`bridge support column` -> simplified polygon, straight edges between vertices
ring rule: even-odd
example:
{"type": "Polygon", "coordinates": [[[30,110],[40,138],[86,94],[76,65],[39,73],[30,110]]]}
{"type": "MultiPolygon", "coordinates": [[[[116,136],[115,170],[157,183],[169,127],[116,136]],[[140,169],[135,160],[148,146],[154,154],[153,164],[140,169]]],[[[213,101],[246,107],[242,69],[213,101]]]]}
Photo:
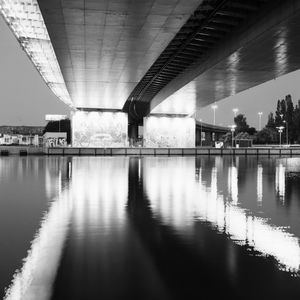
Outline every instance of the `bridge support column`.
{"type": "Polygon", "coordinates": [[[202,139],[201,134],[202,133],[201,130],[200,131],[197,127],[196,132],[196,144],[195,142],[196,146],[200,146],[201,144],[201,137],[202,139]]]}
{"type": "Polygon", "coordinates": [[[195,119],[184,115],[154,114],[144,118],[144,147],[178,147],[182,148],[195,147],[196,132],[195,127],[195,119]]]}
{"type": "Polygon", "coordinates": [[[129,124],[128,128],[128,132],[129,144],[130,146],[134,146],[138,139],[138,124],[136,123],[132,123],[134,124],[129,124]]]}
{"type": "Polygon", "coordinates": [[[128,117],[127,113],[118,111],[100,110],[95,111],[76,111],[72,116],[72,147],[124,147],[128,146],[128,117]]]}

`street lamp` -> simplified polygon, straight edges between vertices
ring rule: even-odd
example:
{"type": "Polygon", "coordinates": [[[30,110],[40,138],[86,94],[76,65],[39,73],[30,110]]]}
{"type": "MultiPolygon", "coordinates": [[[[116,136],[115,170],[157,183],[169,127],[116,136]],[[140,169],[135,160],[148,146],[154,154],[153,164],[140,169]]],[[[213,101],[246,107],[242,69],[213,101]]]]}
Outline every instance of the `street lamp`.
{"type": "Polygon", "coordinates": [[[219,107],[215,104],[210,107],[213,109],[213,125],[215,125],[215,110],[219,107]]]}
{"type": "Polygon", "coordinates": [[[282,122],[286,124],[286,140],[287,146],[289,144],[288,133],[288,124],[287,120],[285,120],[282,122]]]}
{"type": "Polygon", "coordinates": [[[264,112],[258,112],[259,120],[259,132],[261,129],[261,120],[263,113],[264,112]]]}
{"type": "Polygon", "coordinates": [[[233,149],[234,141],[234,134],[236,126],[237,125],[231,125],[230,128],[231,126],[232,138],[232,147],[233,149]]]}
{"type": "Polygon", "coordinates": [[[235,117],[237,116],[237,112],[240,110],[237,108],[235,108],[232,110],[234,114],[234,118],[235,117]]]}
{"type": "MultiPolygon", "coordinates": [[[[287,146],[289,144],[288,139],[288,124],[287,120],[283,120],[282,122],[286,124],[286,140],[287,146]]],[[[280,115],[280,116],[282,120],[284,115],[282,114],[280,114],[280,115]]]]}
{"type": "Polygon", "coordinates": [[[202,119],[200,119],[200,145],[202,148],[202,119]]]}
{"type": "Polygon", "coordinates": [[[282,126],[278,126],[280,127],[275,127],[278,129],[280,140],[280,147],[281,145],[281,135],[283,131],[284,127],[282,126]]]}

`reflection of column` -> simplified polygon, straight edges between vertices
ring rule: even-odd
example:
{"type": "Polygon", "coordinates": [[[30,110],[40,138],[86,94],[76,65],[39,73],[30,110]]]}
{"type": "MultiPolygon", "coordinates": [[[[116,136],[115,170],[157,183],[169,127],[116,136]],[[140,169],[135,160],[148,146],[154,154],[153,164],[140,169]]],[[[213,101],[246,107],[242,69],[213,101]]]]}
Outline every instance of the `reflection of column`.
{"type": "MultiPolygon", "coordinates": [[[[74,211],[73,215],[74,223],[74,230],[80,234],[87,225],[108,228],[114,227],[114,229],[123,231],[125,219],[125,209],[128,191],[128,159],[121,157],[117,157],[112,160],[108,158],[98,159],[91,157],[84,160],[77,160],[73,163],[72,178],[72,189],[74,205],[74,211]],[[114,186],[117,188],[112,188],[114,186]]],[[[83,241],[81,246],[84,247],[83,241]]]]}
{"type": "Polygon", "coordinates": [[[257,199],[258,205],[262,205],[263,191],[263,168],[261,164],[258,164],[257,173],[257,199]]]}
{"type": "MultiPolygon", "coordinates": [[[[135,253],[131,237],[131,229],[127,221],[129,180],[128,158],[124,157],[91,157],[77,158],[73,157],[71,184],[72,213],[72,226],[60,265],[62,272],[58,272],[56,279],[56,286],[64,286],[66,278],[71,282],[84,282],[86,276],[90,276],[85,291],[85,299],[92,299],[97,292],[100,299],[108,295],[113,299],[119,299],[129,286],[126,280],[118,283],[118,289],[111,289],[110,282],[115,282],[117,273],[120,278],[125,278],[128,274],[128,253],[135,253]],[[83,273],[79,270],[89,270],[83,273]]],[[[73,295],[80,295],[83,286],[76,284],[65,289],[55,289],[52,299],[74,299],[73,295]]],[[[136,175],[138,178],[138,168],[136,168],[136,175]]]]}
{"type": "Polygon", "coordinates": [[[281,162],[276,167],[275,184],[276,192],[279,197],[283,202],[284,204],[285,196],[285,168],[281,162]]]}
{"type": "Polygon", "coordinates": [[[195,163],[194,158],[173,157],[171,160],[151,159],[144,160],[144,181],[146,188],[146,193],[148,194],[151,201],[151,208],[158,214],[177,228],[190,228],[188,225],[193,223],[192,219],[187,218],[189,217],[193,211],[193,203],[190,196],[194,194],[195,171],[194,166],[195,163]]]}
{"type": "MultiPolygon", "coordinates": [[[[105,239],[101,239],[101,246],[98,252],[98,257],[102,264],[115,264],[108,258],[107,245],[113,240],[118,240],[120,247],[126,245],[121,243],[124,237],[126,213],[126,207],[128,192],[128,160],[123,158],[116,158],[112,160],[108,158],[99,159],[95,158],[77,159],[63,159],[54,157],[47,160],[46,183],[47,194],[52,196],[57,194],[42,222],[39,230],[33,241],[31,247],[20,271],[17,271],[11,284],[6,293],[5,299],[13,300],[17,299],[42,300],[50,299],[53,285],[56,276],[69,227],[69,223],[72,217],[72,231],[76,233],[76,247],[81,248],[90,247],[94,240],[94,235],[92,238],[86,235],[85,231],[87,227],[98,227],[104,229],[99,231],[99,235],[105,234],[105,239]],[[118,188],[111,188],[114,184],[118,188]],[[64,184],[70,181],[69,185],[64,184]]],[[[138,172],[140,176],[142,172],[141,165],[139,160],[138,172]]],[[[80,278],[81,274],[75,274],[76,279],[80,278]]]]}
{"type": "Polygon", "coordinates": [[[216,166],[212,168],[211,179],[211,194],[213,198],[217,198],[218,194],[217,185],[217,170],[216,166]]]}
{"type": "Polygon", "coordinates": [[[238,202],[238,174],[237,167],[236,167],[233,165],[228,168],[228,192],[231,198],[233,204],[237,204],[238,202]]]}

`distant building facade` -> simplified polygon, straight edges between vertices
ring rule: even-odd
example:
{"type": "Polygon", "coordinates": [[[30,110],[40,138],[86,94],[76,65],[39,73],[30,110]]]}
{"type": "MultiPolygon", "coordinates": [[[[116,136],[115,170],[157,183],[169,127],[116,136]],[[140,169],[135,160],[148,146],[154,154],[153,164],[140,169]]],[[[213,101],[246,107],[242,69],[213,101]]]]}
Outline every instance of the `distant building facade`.
{"type": "Polygon", "coordinates": [[[0,145],[15,145],[30,146],[34,146],[38,147],[43,145],[43,138],[42,138],[44,127],[38,126],[0,126],[0,145]]]}
{"type": "Polygon", "coordinates": [[[12,145],[32,146],[39,147],[37,146],[42,146],[43,142],[43,138],[41,136],[37,135],[30,135],[12,134],[0,134],[0,145],[7,145],[5,146],[12,145]]]}
{"type": "Polygon", "coordinates": [[[50,132],[45,130],[45,127],[25,126],[0,126],[0,145],[11,146],[23,146],[46,147],[63,147],[67,146],[67,132],[50,132]]]}

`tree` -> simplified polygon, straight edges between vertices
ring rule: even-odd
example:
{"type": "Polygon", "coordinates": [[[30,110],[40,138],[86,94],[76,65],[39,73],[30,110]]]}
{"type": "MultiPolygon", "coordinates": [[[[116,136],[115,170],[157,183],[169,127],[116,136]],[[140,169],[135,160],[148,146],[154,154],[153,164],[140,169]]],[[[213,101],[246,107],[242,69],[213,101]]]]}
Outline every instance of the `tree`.
{"type": "Polygon", "coordinates": [[[243,132],[248,132],[249,128],[249,125],[247,124],[246,117],[242,114],[238,114],[234,119],[234,121],[236,125],[236,133],[243,132]]]}
{"type": "Polygon", "coordinates": [[[285,98],[286,108],[285,118],[288,122],[292,122],[294,110],[294,108],[292,100],[291,95],[287,95],[285,98]]]}
{"type": "Polygon", "coordinates": [[[293,122],[294,136],[293,135],[294,141],[300,142],[300,100],[298,100],[298,104],[296,106],[294,110],[293,118],[293,122]]]}
{"type": "Polygon", "coordinates": [[[276,129],[268,127],[266,127],[257,133],[256,140],[255,142],[259,144],[270,144],[277,143],[278,141],[278,133],[276,129]]]}
{"type": "Polygon", "coordinates": [[[291,95],[287,95],[285,98],[286,108],[286,112],[283,123],[284,122],[283,126],[284,126],[288,129],[286,130],[284,132],[284,137],[286,140],[286,134],[288,133],[288,140],[292,142],[293,143],[296,138],[296,128],[294,122],[294,118],[295,118],[294,114],[295,112],[292,100],[291,95]]]}
{"type": "Polygon", "coordinates": [[[253,135],[257,132],[255,127],[249,127],[247,131],[247,132],[249,135],[253,135]]]}
{"type": "Polygon", "coordinates": [[[276,128],[274,116],[272,112],[268,115],[268,121],[266,125],[267,128],[271,128],[275,129],[276,128]]]}
{"type": "Polygon", "coordinates": [[[277,108],[275,112],[275,127],[283,126],[282,125],[282,114],[283,116],[282,104],[281,100],[278,100],[277,103],[277,108]]]}
{"type": "Polygon", "coordinates": [[[284,100],[283,98],[281,101],[281,106],[280,115],[281,119],[284,118],[285,118],[287,110],[287,104],[286,99],[284,100]]]}
{"type": "MultiPolygon", "coordinates": [[[[284,126],[282,137],[282,141],[287,141],[293,143],[296,141],[300,141],[300,99],[297,104],[295,108],[294,107],[291,95],[286,95],[284,99],[277,101],[277,105],[275,115],[271,112],[268,117],[268,121],[265,129],[272,129],[277,132],[276,127],[284,126]],[[288,133],[288,139],[286,138],[288,133]]],[[[264,135],[271,134],[271,132],[264,132],[264,135]]],[[[269,139],[273,140],[270,136],[269,139]]]]}
{"type": "Polygon", "coordinates": [[[222,136],[221,136],[219,140],[223,142],[224,144],[224,145],[228,146],[226,145],[231,145],[232,143],[232,134],[231,132],[227,132],[227,133],[222,136]]]}

